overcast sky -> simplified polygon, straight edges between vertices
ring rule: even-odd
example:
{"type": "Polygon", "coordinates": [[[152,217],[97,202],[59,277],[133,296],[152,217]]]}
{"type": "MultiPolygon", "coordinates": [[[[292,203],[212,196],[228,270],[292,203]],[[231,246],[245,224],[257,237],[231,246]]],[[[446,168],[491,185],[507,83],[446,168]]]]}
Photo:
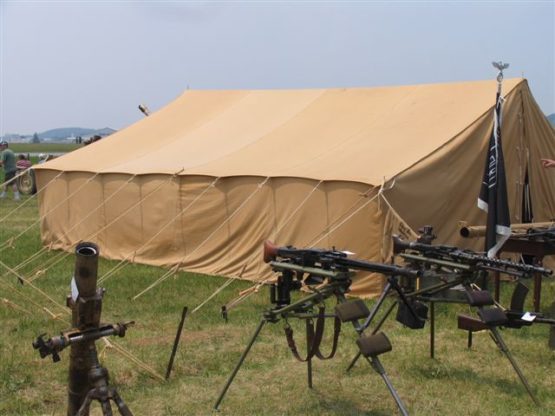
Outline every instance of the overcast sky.
{"type": "Polygon", "coordinates": [[[143,117],[136,107],[141,102],[156,111],[187,89],[259,89],[402,85],[488,79],[494,79],[496,73],[490,62],[500,60],[511,63],[505,77],[526,77],[537,101],[545,114],[555,113],[555,1],[491,1],[425,2],[409,1],[323,2],[290,2],[80,1],[48,1],[0,0],[0,135],[7,133],[29,134],[59,127],[122,128],[143,117]]]}

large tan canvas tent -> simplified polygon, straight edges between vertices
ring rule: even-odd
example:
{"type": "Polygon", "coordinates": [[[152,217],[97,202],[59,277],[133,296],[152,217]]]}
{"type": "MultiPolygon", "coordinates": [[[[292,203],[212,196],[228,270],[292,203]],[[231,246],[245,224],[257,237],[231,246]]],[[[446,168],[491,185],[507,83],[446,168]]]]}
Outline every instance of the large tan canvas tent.
{"type": "MultiPolygon", "coordinates": [[[[79,240],[96,241],[105,257],[258,281],[272,276],[269,267],[262,263],[262,242],[268,238],[279,245],[347,249],[364,259],[381,262],[389,258],[392,232],[411,237],[423,225],[433,225],[439,243],[460,244],[457,223],[484,224],[486,215],[476,207],[488,140],[492,130],[496,88],[495,80],[457,83],[376,88],[240,91],[187,91],[164,108],[105,139],[37,167],[43,243],[58,249],[71,250],[79,240]]],[[[555,133],[535,102],[525,79],[504,80],[503,142],[512,222],[522,222],[523,189],[527,174],[535,222],[555,219],[555,173],[541,169],[540,157],[555,157],[555,133]]],[[[382,287],[382,280],[376,275],[358,277],[353,287],[353,294],[370,297],[382,287]]]]}

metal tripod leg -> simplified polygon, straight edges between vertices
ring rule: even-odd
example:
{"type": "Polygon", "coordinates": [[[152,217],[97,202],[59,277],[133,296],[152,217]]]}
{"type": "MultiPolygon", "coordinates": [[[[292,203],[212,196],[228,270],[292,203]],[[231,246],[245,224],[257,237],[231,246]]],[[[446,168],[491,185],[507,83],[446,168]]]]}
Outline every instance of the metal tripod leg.
{"type": "Polygon", "coordinates": [[[74,416],[88,416],[92,400],[95,400],[99,402],[104,416],[112,416],[112,411],[111,406],[108,399],[105,394],[100,393],[96,387],[88,392],[80,408],[74,416]]]}
{"type": "Polygon", "coordinates": [[[103,413],[104,416],[111,416],[113,415],[111,406],[109,400],[101,400],[100,403],[103,413]]]}
{"type": "Polygon", "coordinates": [[[365,330],[366,328],[370,326],[370,325],[377,313],[379,309],[385,300],[390,291],[392,286],[390,281],[388,280],[387,284],[386,285],[383,289],[381,294],[376,303],[373,307],[369,315],[363,324],[361,328],[361,332],[365,330]]]}
{"type": "MultiPolygon", "coordinates": [[[[373,334],[377,333],[385,321],[393,310],[397,305],[397,301],[390,306],[376,327],[372,332],[372,334],[373,334]]],[[[346,372],[349,372],[354,366],[362,354],[361,354],[359,350],[349,365],[346,370],[346,372]]]]}
{"type": "Polygon", "coordinates": [[[507,357],[518,376],[534,403],[538,406],[541,404],[539,402],[533,393],[531,388],[527,380],[517,364],[500,334],[496,327],[490,327],[490,332],[495,342],[504,355],[507,357]]]}
{"type": "Polygon", "coordinates": [[[126,404],[120,396],[117,390],[113,389],[112,394],[112,398],[116,405],[119,411],[122,416],[133,416],[132,412],[130,410],[127,406],[126,404]]]}
{"type": "Polygon", "coordinates": [[[433,302],[430,302],[430,356],[433,360],[434,359],[435,353],[435,302],[431,301],[433,302]]]}
{"type": "Polygon", "coordinates": [[[308,386],[311,390],[313,388],[312,375],[312,360],[313,359],[309,358],[307,360],[307,378],[308,386]]]}
{"type": "Polygon", "coordinates": [[[80,407],[76,413],[75,412],[75,416],[86,416],[90,413],[89,412],[90,405],[92,401],[93,390],[90,390],[85,397],[80,407]]]}
{"type": "MultiPolygon", "coordinates": [[[[394,308],[400,302],[404,303],[415,318],[420,319],[409,301],[409,296],[406,295],[393,276],[389,276],[387,284],[382,291],[378,300],[371,313],[363,325],[360,330],[356,329],[360,336],[366,328],[370,326],[372,320],[388,294],[391,290],[395,290],[400,298],[392,304],[388,309],[384,317],[380,321],[377,326],[373,331],[372,334],[376,334],[394,308]]],[[[348,372],[352,369],[362,354],[358,352],[345,371],[348,372]]],[[[415,292],[409,295],[413,296],[418,292],[415,292]]]]}
{"type": "Polygon", "coordinates": [[[110,399],[113,400],[116,405],[121,416],[134,416],[114,387],[109,387],[107,391],[96,388],[93,389],[88,392],[80,408],[74,416],[88,416],[92,400],[95,400],[99,402],[101,407],[103,416],[111,416],[113,415],[110,403],[110,399]]]}
{"type": "Polygon", "coordinates": [[[409,416],[408,412],[397,392],[393,386],[386,373],[378,357],[366,357],[367,360],[374,369],[382,378],[395,401],[400,411],[403,416],[409,416]]]}
{"type": "Polygon", "coordinates": [[[232,382],[244,361],[259,334],[267,320],[263,318],[258,325],[246,348],[243,352],[236,366],[227,381],[214,406],[214,409],[218,410],[218,408],[232,382]]]}

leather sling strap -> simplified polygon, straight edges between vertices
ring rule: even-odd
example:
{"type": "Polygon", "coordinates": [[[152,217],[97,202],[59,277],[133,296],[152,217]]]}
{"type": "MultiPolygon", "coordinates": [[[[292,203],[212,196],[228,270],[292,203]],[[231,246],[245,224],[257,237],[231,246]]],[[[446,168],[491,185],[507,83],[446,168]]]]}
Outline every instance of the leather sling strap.
{"type": "Polygon", "coordinates": [[[312,319],[306,319],[306,325],[307,353],[306,358],[302,358],[298,351],[293,335],[293,330],[288,324],[284,329],[288,345],[296,359],[302,362],[305,362],[311,359],[316,355],[318,358],[323,360],[332,358],[336,353],[339,335],[340,334],[341,322],[337,316],[335,317],[332,350],[328,356],[324,356],[319,349],[323,336],[325,324],[325,306],[320,306],[315,329],[312,319]]]}

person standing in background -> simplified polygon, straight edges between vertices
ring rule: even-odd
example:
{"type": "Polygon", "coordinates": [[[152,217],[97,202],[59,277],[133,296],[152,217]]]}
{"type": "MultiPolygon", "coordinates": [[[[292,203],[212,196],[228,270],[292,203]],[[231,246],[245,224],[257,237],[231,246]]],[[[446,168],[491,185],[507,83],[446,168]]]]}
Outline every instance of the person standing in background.
{"type": "MultiPolygon", "coordinates": [[[[6,198],[7,189],[8,187],[6,183],[15,178],[17,170],[16,163],[16,158],[14,153],[8,147],[8,143],[3,139],[0,143],[0,150],[1,154],[0,159],[0,166],[2,166],[4,171],[4,178],[3,183],[5,183],[2,190],[2,193],[0,193],[0,198],[6,198]]],[[[20,197],[15,180],[11,182],[14,195],[14,200],[19,201],[20,197]]]]}

